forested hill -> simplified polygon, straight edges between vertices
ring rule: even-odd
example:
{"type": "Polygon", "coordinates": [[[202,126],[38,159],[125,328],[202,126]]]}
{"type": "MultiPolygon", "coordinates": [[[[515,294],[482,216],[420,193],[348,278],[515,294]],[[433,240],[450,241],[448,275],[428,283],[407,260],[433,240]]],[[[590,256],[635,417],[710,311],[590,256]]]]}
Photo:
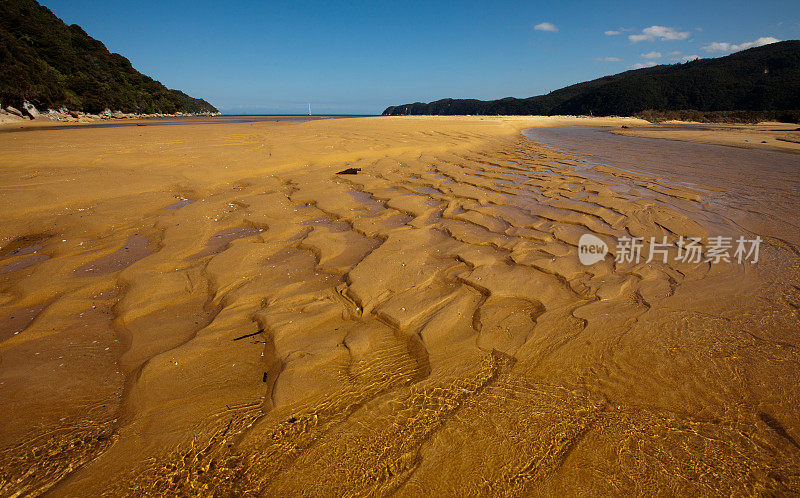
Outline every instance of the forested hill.
{"type": "Polygon", "coordinates": [[[131,113],[217,112],[216,108],[204,100],[192,98],[180,91],[167,89],[164,85],[137,71],[125,57],[108,51],[103,43],[89,36],[77,25],[68,26],[45,7],[32,0],[0,0],[0,104],[18,106],[26,99],[39,108],[56,109],[63,106],[71,110],[95,113],[107,109],[131,113]]]}
{"type": "Polygon", "coordinates": [[[758,111],[800,109],[800,40],[780,42],[750,49],[719,58],[697,60],[681,64],[663,65],[629,71],[566,87],[544,95],[524,99],[510,98],[488,101],[469,99],[444,99],[429,103],[418,103],[387,107],[383,115],[421,114],[426,115],[563,115],[630,116],[645,110],[675,110],[692,109],[704,111],[756,110],[758,111]]]}

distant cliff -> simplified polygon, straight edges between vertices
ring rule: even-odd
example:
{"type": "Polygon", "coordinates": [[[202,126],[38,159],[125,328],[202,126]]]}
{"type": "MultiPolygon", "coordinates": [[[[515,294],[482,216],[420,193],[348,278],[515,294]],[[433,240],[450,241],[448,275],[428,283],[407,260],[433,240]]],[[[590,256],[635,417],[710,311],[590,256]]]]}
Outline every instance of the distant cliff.
{"type": "Polygon", "coordinates": [[[71,110],[98,113],[106,109],[128,113],[150,114],[155,113],[216,113],[217,109],[204,100],[193,98],[177,90],[169,90],[159,82],[137,71],[125,57],[108,51],[103,43],[89,36],[77,25],[68,26],[45,7],[32,0],[0,0],[0,105],[21,108],[23,101],[28,101],[40,109],[65,107],[71,110]]]}
{"type": "Polygon", "coordinates": [[[387,107],[383,115],[423,114],[428,115],[588,115],[605,116],[612,115],[629,116],[648,110],[665,111],[691,109],[702,111],[731,111],[736,110],[769,111],[796,110],[800,107],[800,41],[793,40],[771,44],[712,59],[701,59],[681,64],[663,65],[629,71],[566,87],[544,95],[522,99],[514,98],[486,101],[470,99],[444,99],[429,103],[417,103],[387,107]]]}

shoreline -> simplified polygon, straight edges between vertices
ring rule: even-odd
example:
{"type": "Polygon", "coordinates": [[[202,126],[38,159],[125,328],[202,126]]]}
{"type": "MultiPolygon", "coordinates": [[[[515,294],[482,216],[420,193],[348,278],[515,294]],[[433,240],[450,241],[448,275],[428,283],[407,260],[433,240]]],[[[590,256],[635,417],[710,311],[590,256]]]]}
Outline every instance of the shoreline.
{"type": "MultiPolygon", "coordinates": [[[[675,124],[679,126],[688,124],[702,126],[702,130],[679,129],[673,130],[667,128],[651,129],[617,129],[609,130],[612,134],[701,143],[749,149],[759,149],[772,150],[789,153],[800,153],[800,127],[795,124],[772,122],[736,125],[680,122],[675,124]]],[[[659,128],[654,123],[653,128],[659,128]]]]}
{"type": "Polygon", "coordinates": [[[203,115],[183,116],[145,117],[139,117],[108,119],[79,122],[64,122],[41,120],[33,120],[9,123],[0,123],[0,133],[9,132],[47,130],[63,129],[106,128],[141,126],[196,125],[214,124],[218,125],[229,124],[244,124],[264,122],[301,122],[324,119],[339,119],[335,116],[297,116],[289,115],[283,116],[273,115],[267,116],[251,115],[215,115],[211,116],[203,115]]]}
{"type": "Polygon", "coordinates": [[[0,132],[45,130],[61,128],[74,129],[85,127],[105,127],[143,125],[236,124],[278,120],[283,117],[300,122],[323,119],[358,119],[365,118],[398,119],[483,120],[492,119],[512,123],[527,122],[534,123],[536,127],[585,125],[609,127],[608,132],[620,135],[654,138],[728,146],[740,148],[773,150],[790,153],[800,153],[800,129],[797,125],[777,122],[767,122],[755,124],[708,123],[676,121],[661,123],[652,123],[639,118],[625,117],[549,116],[389,116],[333,115],[308,116],[304,115],[232,115],[210,114],[140,115],[126,115],[122,117],[111,114],[105,117],[98,117],[80,121],[61,121],[39,118],[0,122],[0,132]],[[191,123],[192,119],[209,119],[209,123],[191,123]],[[682,126],[689,126],[703,129],[669,129],[682,126]],[[627,129],[620,129],[624,125],[627,129]]]}
{"type": "Polygon", "coordinates": [[[66,113],[53,117],[48,113],[38,113],[37,118],[21,117],[13,114],[5,113],[0,118],[0,129],[14,126],[29,127],[35,126],[42,127],[47,127],[69,125],[79,125],[105,123],[155,120],[164,119],[187,119],[209,117],[215,117],[219,114],[208,114],[204,113],[192,114],[185,113],[167,114],[133,114],[111,113],[102,115],[89,115],[83,114],[77,118],[66,113]]]}
{"type": "Polygon", "coordinates": [[[162,113],[151,113],[147,114],[127,113],[118,110],[114,111],[108,108],[101,112],[93,113],[71,110],[64,107],[39,111],[36,107],[25,99],[19,109],[9,105],[4,106],[0,105],[0,125],[17,124],[34,121],[38,122],[67,123],[75,124],[80,123],[91,123],[99,121],[127,119],[140,119],[215,116],[220,115],[219,111],[197,112],[178,112],[170,114],[162,113]]]}

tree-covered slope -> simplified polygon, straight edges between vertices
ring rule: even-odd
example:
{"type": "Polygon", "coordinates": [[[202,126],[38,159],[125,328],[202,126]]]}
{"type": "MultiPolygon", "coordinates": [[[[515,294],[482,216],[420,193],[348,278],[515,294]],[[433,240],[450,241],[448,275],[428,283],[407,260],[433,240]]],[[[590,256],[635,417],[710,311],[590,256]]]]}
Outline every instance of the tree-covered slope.
{"type": "Polygon", "coordinates": [[[631,115],[647,110],[671,110],[694,109],[703,111],[756,110],[757,111],[800,109],[800,40],[775,43],[714,59],[701,59],[681,64],[665,65],[629,71],[566,87],[544,95],[524,99],[510,98],[488,101],[468,99],[444,99],[427,104],[419,103],[388,107],[384,115],[423,114],[467,114],[504,115],[527,114],[550,115],[562,114],[577,115],[631,115]]]}
{"type": "Polygon", "coordinates": [[[204,100],[194,99],[179,91],[167,89],[164,85],[137,71],[125,57],[108,51],[103,43],[89,36],[77,25],[68,26],[45,7],[32,0],[0,0],[0,104],[19,106],[24,99],[41,108],[58,108],[63,106],[71,110],[90,112],[99,112],[106,108],[133,113],[217,112],[216,108],[204,100]]]}

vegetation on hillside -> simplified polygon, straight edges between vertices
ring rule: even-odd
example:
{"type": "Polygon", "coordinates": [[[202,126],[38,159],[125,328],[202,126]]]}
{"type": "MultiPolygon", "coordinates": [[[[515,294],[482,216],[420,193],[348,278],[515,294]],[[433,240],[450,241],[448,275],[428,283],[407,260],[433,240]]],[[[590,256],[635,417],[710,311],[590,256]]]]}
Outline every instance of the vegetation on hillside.
{"type": "Polygon", "coordinates": [[[78,25],[66,25],[48,9],[33,0],[0,0],[0,104],[19,107],[24,99],[41,108],[58,108],[63,106],[71,110],[96,113],[106,109],[135,113],[216,112],[216,108],[202,99],[194,99],[177,90],[170,90],[160,83],[134,69],[129,60],[121,55],[109,52],[103,43],[91,37],[78,25]]]}
{"type": "Polygon", "coordinates": [[[791,123],[800,123],[800,111],[796,110],[774,111],[708,111],[686,110],[668,110],[662,111],[648,110],[635,114],[636,117],[655,123],[659,123],[673,120],[706,123],[756,123],[768,121],[791,123]]]}
{"type": "Polygon", "coordinates": [[[700,59],[681,64],[664,65],[629,71],[566,87],[544,95],[524,99],[510,98],[488,101],[469,99],[444,99],[429,103],[417,103],[388,107],[383,115],[425,114],[530,115],[561,115],[629,116],[649,110],[661,111],[690,109],[700,111],[779,111],[796,110],[800,105],[800,40],[775,43],[714,59],[700,59]]]}

